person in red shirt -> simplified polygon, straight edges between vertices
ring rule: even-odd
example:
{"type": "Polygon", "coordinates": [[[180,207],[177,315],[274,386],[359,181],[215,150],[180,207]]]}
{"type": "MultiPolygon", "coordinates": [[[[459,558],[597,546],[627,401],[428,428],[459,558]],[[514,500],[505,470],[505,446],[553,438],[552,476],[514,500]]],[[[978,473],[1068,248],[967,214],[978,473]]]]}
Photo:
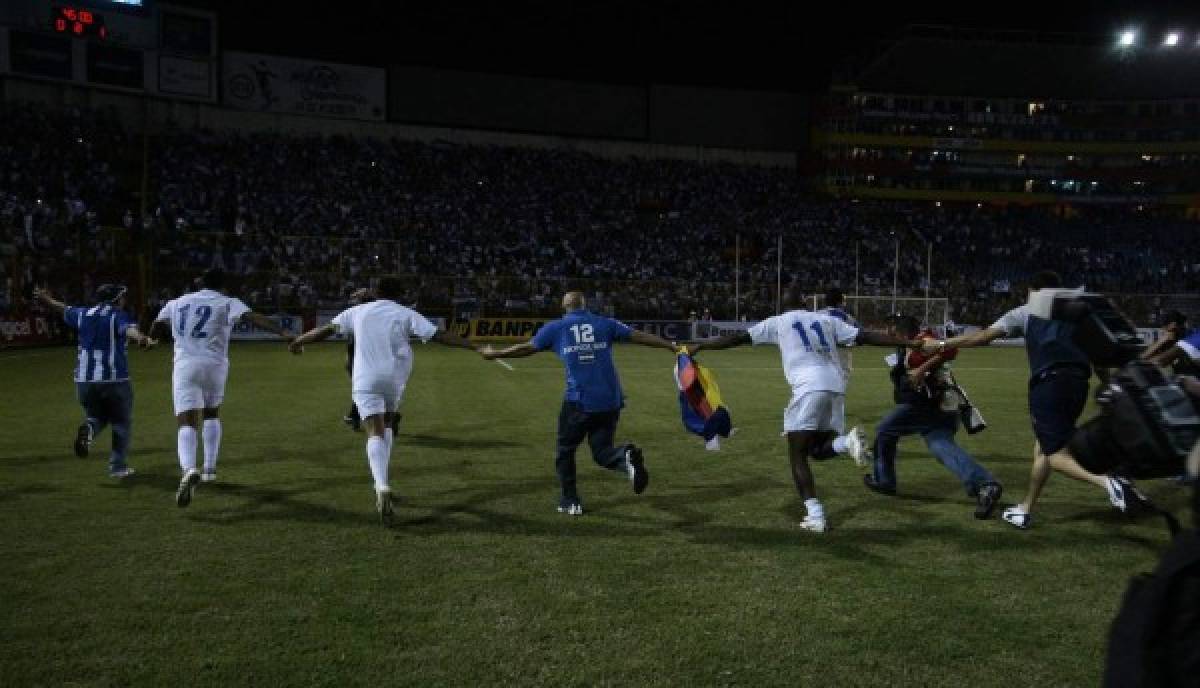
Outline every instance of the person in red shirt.
{"type": "MultiPolygon", "coordinates": [[[[895,465],[898,443],[901,437],[919,433],[933,455],[959,479],[969,496],[976,500],[975,518],[990,519],[1002,493],[1002,486],[992,475],[955,442],[954,437],[960,422],[957,399],[947,399],[948,385],[942,365],[956,357],[958,351],[950,349],[934,354],[924,354],[918,349],[909,350],[899,348],[890,372],[895,389],[894,396],[897,406],[877,425],[875,445],[873,474],[864,476],[864,484],[870,489],[881,494],[895,495],[898,487],[895,465]]],[[[921,331],[916,317],[900,315],[895,318],[894,333],[902,338],[937,339],[930,330],[921,331]]]]}

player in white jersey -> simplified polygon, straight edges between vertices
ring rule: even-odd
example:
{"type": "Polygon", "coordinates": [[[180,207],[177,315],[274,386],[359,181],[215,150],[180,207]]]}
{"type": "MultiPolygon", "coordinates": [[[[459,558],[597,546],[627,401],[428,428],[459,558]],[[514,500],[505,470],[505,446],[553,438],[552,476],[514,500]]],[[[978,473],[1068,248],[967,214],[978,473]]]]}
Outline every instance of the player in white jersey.
{"type": "Polygon", "coordinates": [[[395,302],[402,294],[402,282],[393,276],[381,279],[377,292],[378,299],[349,308],[338,315],[329,324],[312,329],[293,341],[289,348],[298,355],[305,344],[320,341],[339,333],[355,337],[352,371],[352,397],[367,431],[366,454],[374,482],[377,510],[384,525],[389,525],[393,515],[392,494],[388,480],[388,469],[394,436],[392,423],[403,396],[412,369],[413,353],[409,339],[416,338],[424,342],[433,341],[449,346],[476,350],[475,346],[467,340],[436,327],[419,313],[395,302]]]}
{"type": "MultiPolygon", "coordinates": [[[[848,431],[845,436],[836,439],[834,445],[839,453],[849,453],[857,465],[865,467],[872,463],[865,433],[857,425],[848,431]]],[[[826,307],[816,312],[831,316],[853,327],[858,328],[857,320],[844,308],[845,297],[841,289],[835,287],[828,290],[825,295],[826,307]]],[[[837,352],[839,363],[848,388],[852,370],[852,349],[848,347],[838,347],[837,352]]]]}
{"type": "Polygon", "coordinates": [[[287,338],[289,334],[266,317],[254,312],[240,300],[223,294],[224,272],[212,268],[201,277],[201,289],[170,301],[159,312],[151,331],[169,331],[174,339],[174,360],[172,382],[174,409],[178,424],[177,449],[182,476],[176,495],[178,507],[188,507],[198,483],[215,481],[222,430],[219,414],[228,373],[228,349],[231,331],[237,323],[248,321],[261,328],[287,338]],[[196,470],[196,450],[200,436],[203,440],[203,473],[196,470]]]}
{"type": "MultiPolygon", "coordinates": [[[[834,443],[843,444],[847,438],[837,436],[844,428],[844,399],[846,383],[836,352],[837,348],[859,344],[878,346],[913,346],[914,342],[882,333],[858,329],[831,315],[801,310],[791,310],[782,314],[765,319],[746,332],[740,332],[697,344],[692,350],[693,354],[706,350],[719,350],[746,344],[775,344],[780,348],[785,376],[792,389],[792,397],[784,412],[784,430],[788,438],[789,455],[794,483],[805,504],[807,514],[800,526],[807,530],[824,533],[827,523],[824,508],[816,496],[815,483],[808,458],[828,458],[840,452],[834,443]]],[[[788,304],[800,305],[802,296],[797,293],[789,291],[788,304]]]]}

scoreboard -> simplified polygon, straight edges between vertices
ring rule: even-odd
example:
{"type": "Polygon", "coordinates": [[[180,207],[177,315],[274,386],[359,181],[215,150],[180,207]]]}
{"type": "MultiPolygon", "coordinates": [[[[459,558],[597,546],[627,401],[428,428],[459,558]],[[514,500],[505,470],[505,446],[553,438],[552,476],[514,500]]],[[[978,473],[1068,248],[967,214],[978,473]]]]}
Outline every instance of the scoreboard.
{"type": "Polygon", "coordinates": [[[216,53],[217,21],[215,13],[177,6],[158,0],[0,0],[0,72],[34,78],[72,81],[92,85],[212,101],[216,96],[216,53]]]}
{"type": "Polygon", "coordinates": [[[94,38],[103,41],[109,37],[105,25],[104,16],[88,9],[69,6],[54,6],[51,18],[51,26],[54,32],[82,38],[94,38]]]}

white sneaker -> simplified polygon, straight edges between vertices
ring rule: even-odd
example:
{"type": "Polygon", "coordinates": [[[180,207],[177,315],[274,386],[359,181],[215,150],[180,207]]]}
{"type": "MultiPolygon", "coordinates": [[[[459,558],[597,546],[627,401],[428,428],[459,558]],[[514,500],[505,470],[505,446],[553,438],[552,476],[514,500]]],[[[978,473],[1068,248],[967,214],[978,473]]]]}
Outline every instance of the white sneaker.
{"type": "Polygon", "coordinates": [[[720,443],[719,436],[714,436],[713,438],[705,442],[705,449],[708,451],[720,451],[720,443]]]}
{"type": "Polygon", "coordinates": [[[847,452],[853,459],[857,466],[864,467],[870,465],[869,450],[865,433],[861,429],[856,426],[846,435],[846,442],[847,452]]]}
{"type": "Polygon", "coordinates": [[[1020,529],[1029,529],[1032,519],[1031,515],[1019,506],[1014,506],[1005,509],[1002,515],[1003,520],[1011,525],[1020,529]]]}
{"type": "Polygon", "coordinates": [[[1147,502],[1146,497],[1137,490],[1132,481],[1120,476],[1106,475],[1106,487],[1112,506],[1122,512],[1127,513],[1136,507],[1147,502]]]}
{"type": "Polygon", "coordinates": [[[383,526],[391,526],[394,517],[393,500],[393,496],[390,488],[376,489],[376,508],[383,526]]]}
{"type": "Polygon", "coordinates": [[[201,482],[215,482],[217,479],[217,475],[214,471],[210,472],[206,471],[201,473],[201,482]]]}
{"type": "Polygon", "coordinates": [[[194,469],[190,469],[181,480],[176,493],[176,503],[179,508],[187,507],[191,502],[196,486],[201,480],[200,473],[194,469]]]}
{"type": "Polygon", "coordinates": [[[827,529],[827,523],[824,517],[818,518],[814,518],[809,514],[800,524],[800,528],[811,532],[820,533],[824,533],[827,529]]]}

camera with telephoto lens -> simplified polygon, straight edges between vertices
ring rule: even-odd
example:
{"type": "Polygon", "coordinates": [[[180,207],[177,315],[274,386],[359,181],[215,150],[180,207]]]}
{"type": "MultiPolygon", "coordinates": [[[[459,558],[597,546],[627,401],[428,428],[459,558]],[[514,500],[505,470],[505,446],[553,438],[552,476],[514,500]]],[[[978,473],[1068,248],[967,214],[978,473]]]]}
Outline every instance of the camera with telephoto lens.
{"type": "Polygon", "coordinates": [[[1200,419],[1190,396],[1161,368],[1146,361],[1136,360],[1121,368],[1095,395],[1101,411],[1077,430],[1067,446],[1072,454],[1085,469],[1098,474],[1115,473],[1133,478],[1171,477],[1184,473],[1188,454],[1200,439],[1200,419]]]}
{"type": "Polygon", "coordinates": [[[1074,324],[1073,341],[1097,368],[1116,368],[1095,395],[1101,412],[1082,425],[1069,442],[1068,448],[1082,466],[1094,474],[1115,473],[1133,478],[1169,477],[1183,473],[1188,454],[1200,439],[1200,418],[1192,399],[1167,371],[1138,357],[1144,347],[1134,325],[1105,296],[1076,290],[1060,290],[1052,296],[1051,319],[1074,324]]]}

